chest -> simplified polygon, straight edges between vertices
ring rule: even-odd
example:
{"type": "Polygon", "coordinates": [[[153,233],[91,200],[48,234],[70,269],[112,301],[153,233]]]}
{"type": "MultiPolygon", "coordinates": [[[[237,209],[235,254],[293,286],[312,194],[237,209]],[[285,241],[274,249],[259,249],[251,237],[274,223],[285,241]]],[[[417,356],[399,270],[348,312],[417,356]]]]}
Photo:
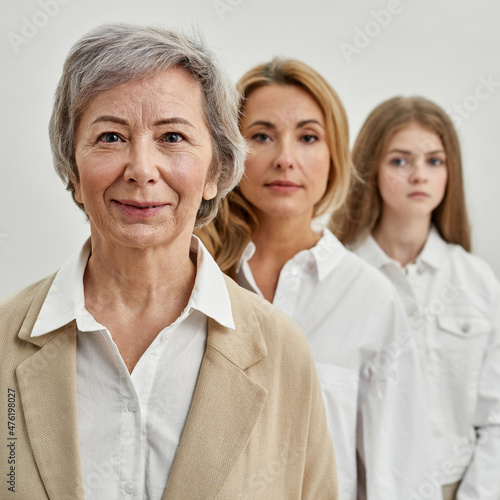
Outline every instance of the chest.
{"type": "Polygon", "coordinates": [[[146,349],[130,374],[120,351],[107,331],[85,333],[77,332],[77,378],[78,424],[83,480],[86,498],[113,498],[118,491],[126,498],[142,498],[161,499],[165,490],[192,400],[205,348],[205,330],[194,321],[182,328],[162,331],[146,349]]]}

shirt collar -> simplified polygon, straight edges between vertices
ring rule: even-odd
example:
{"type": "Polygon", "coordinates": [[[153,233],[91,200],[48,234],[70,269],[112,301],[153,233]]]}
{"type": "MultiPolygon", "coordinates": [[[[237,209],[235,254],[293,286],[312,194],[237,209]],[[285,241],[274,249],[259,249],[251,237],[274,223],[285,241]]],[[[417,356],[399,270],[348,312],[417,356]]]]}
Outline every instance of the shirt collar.
{"type": "Polygon", "coordinates": [[[197,273],[194,286],[189,303],[191,307],[210,317],[223,326],[234,330],[235,326],[232,313],[231,302],[223,274],[211,255],[199,239],[193,235],[191,241],[191,251],[197,255],[197,273]]]}
{"type": "Polygon", "coordinates": [[[385,254],[385,253],[370,233],[359,246],[354,245],[352,249],[356,252],[357,255],[368,262],[374,266],[378,269],[380,269],[386,265],[393,264],[395,261],[385,254]]]}
{"type": "Polygon", "coordinates": [[[442,262],[446,255],[447,244],[440,235],[436,227],[432,225],[426,242],[417,260],[419,260],[431,267],[438,269],[441,267],[442,262]]]}
{"type": "MultiPolygon", "coordinates": [[[[421,262],[435,269],[439,268],[446,253],[446,242],[442,239],[434,225],[432,225],[427,239],[422,250],[416,260],[417,264],[421,262]]],[[[369,262],[380,270],[384,265],[399,264],[398,262],[387,256],[370,233],[368,236],[355,250],[360,257],[369,262]]]]}
{"type": "Polygon", "coordinates": [[[58,271],[46,297],[31,333],[31,337],[38,337],[50,332],[54,331],[66,325],[72,321],[85,315],[83,281],[83,277],[91,249],[90,239],[88,239],[80,250],[71,256],[58,271]]]}
{"type": "MultiPolygon", "coordinates": [[[[315,264],[318,280],[321,281],[336,267],[345,255],[347,251],[337,238],[326,228],[324,227],[322,237],[313,248],[299,252],[293,259],[304,263],[308,260],[307,257],[312,256],[312,260],[315,264]]],[[[242,254],[235,273],[239,274],[243,265],[249,261],[255,253],[256,247],[253,242],[249,242],[242,254]]]]}
{"type": "Polygon", "coordinates": [[[315,260],[318,276],[318,280],[321,281],[335,269],[342,259],[346,254],[347,250],[342,244],[331,232],[328,228],[324,228],[322,236],[316,245],[310,250],[315,260]]]}
{"type": "Polygon", "coordinates": [[[255,244],[251,241],[250,241],[245,248],[241,256],[236,269],[236,274],[239,274],[241,269],[243,265],[251,259],[255,253],[256,249],[256,248],[255,244]]]}
{"type": "MultiPolygon", "coordinates": [[[[58,329],[75,320],[80,331],[96,331],[104,328],[86,311],[85,306],[83,283],[83,277],[91,249],[90,238],[85,243],[80,251],[74,254],[60,269],[53,282],[31,333],[31,337],[38,337],[58,329]]],[[[197,263],[197,272],[193,289],[186,309],[192,308],[213,319],[224,327],[235,329],[230,300],[226,285],[222,273],[209,253],[197,237],[192,236],[190,251],[196,255],[197,263]]]]}

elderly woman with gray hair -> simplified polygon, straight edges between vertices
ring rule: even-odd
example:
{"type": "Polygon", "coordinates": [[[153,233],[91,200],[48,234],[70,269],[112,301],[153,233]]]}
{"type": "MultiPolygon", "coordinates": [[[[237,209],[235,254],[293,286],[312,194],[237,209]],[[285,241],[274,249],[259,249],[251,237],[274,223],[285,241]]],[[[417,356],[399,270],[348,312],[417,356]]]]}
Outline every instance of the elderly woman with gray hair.
{"type": "Polygon", "coordinates": [[[194,227],[208,223],[218,210],[219,201],[239,182],[244,166],[245,147],[237,126],[237,95],[232,85],[203,44],[164,29],[122,25],[106,25],[84,36],[70,51],[57,91],[49,130],[56,170],[89,220],[91,236],[83,248],[56,273],[0,302],[0,384],[3,414],[8,416],[8,447],[2,446],[0,460],[2,489],[17,493],[18,499],[59,500],[127,498],[134,499],[337,499],[334,457],[317,378],[305,338],[295,324],[264,301],[225,278],[199,240],[191,235],[194,227]]]}

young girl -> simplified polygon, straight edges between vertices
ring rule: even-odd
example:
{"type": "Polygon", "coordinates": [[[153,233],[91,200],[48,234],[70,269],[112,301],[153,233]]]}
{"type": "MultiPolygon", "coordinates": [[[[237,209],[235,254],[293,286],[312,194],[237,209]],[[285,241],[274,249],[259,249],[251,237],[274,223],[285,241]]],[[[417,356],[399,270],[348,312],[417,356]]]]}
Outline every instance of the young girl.
{"type": "Polygon", "coordinates": [[[369,115],[358,136],[353,151],[353,159],[357,172],[345,206],[332,217],[331,227],[343,243],[350,245],[358,255],[378,268],[393,282],[400,294],[409,317],[423,369],[439,466],[432,475],[443,483],[445,499],[483,500],[500,498],[500,286],[485,262],[470,254],[470,236],[463,189],[460,150],[456,133],[448,116],[436,104],[419,97],[406,98],[398,97],[382,103],[369,115]]]}
{"type": "MultiPolygon", "coordinates": [[[[424,473],[433,470],[430,429],[416,351],[400,300],[387,279],[343,247],[330,231],[316,232],[311,227],[313,218],[342,203],[349,185],[351,165],[349,151],[347,118],[338,96],[324,79],[305,63],[289,60],[274,60],[249,71],[238,83],[242,96],[240,129],[249,146],[244,179],[228,198],[217,220],[201,231],[201,237],[222,268],[243,286],[261,295],[295,319],[303,329],[311,345],[324,395],[330,429],[334,441],[341,499],[405,500],[430,481],[424,473]]],[[[440,487],[432,487],[426,498],[441,498],[440,487]]]]}

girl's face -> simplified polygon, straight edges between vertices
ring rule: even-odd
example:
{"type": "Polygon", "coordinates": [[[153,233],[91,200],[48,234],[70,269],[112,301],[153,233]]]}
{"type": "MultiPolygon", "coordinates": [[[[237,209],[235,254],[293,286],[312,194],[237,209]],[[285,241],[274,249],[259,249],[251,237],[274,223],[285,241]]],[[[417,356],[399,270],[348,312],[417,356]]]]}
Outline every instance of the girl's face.
{"type": "Polygon", "coordinates": [[[438,135],[417,123],[411,123],[394,134],[382,156],[378,171],[378,187],[383,201],[382,214],[386,215],[391,212],[398,216],[415,217],[430,217],[432,212],[441,202],[444,196],[448,177],[447,160],[444,147],[438,135]]]}
{"type": "Polygon", "coordinates": [[[243,136],[247,139],[249,150],[245,168],[245,174],[240,184],[241,193],[255,207],[257,215],[260,219],[267,217],[291,217],[302,216],[306,219],[312,219],[314,207],[322,197],[327,187],[330,165],[330,153],[326,138],[325,122],[322,110],[312,96],[305,90],[297,86],[272,84],[257,89],[250,94],[245,105],[241,128],[243,136]]]}

